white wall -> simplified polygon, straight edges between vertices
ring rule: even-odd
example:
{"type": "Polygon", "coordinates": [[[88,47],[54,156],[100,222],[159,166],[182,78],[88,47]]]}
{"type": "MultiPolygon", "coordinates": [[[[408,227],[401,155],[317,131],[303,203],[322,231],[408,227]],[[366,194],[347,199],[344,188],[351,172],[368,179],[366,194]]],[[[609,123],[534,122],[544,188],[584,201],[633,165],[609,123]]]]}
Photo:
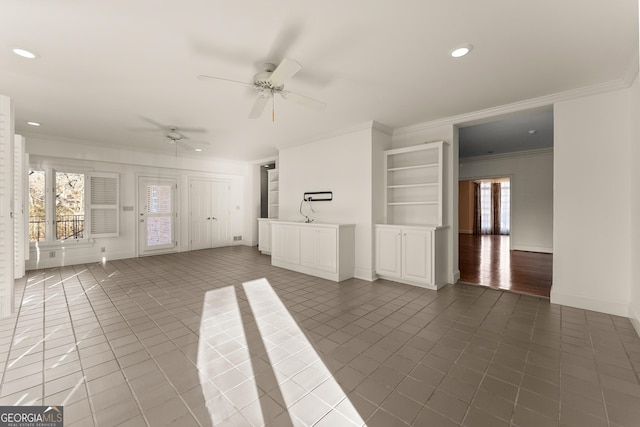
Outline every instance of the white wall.
{"type": "Polygon", "coordinates": [[[529,251],[553,253],[553,150],[538,150],[532,151],[479,157],[460,160],[459,180],[509,176],[511,180],[512,211],[511,216],[511,249],[529,251]]]}
{"type": "Polygon", "coordinates": [[[355,276],[365,280],[373,280],[373,247],[372,232],[373,228],[372,207],[373,202],[372,179],[373,156],[372,151],[372,126],[368,124],[338,136],[330,137],[303,145],[280,150],[278,163],[279,175],[279,218],[283,220],[303,221],[304,217],[299,212],[304,192],[323,191],[333,191],[333,200],[326,202],[314,202],[313,207],[316,213],[309,216],[317,223],[336,223],[355,224],[355,276]]]}
{"type": "Polygon", "coordinates": [[[631,168],[632,124],[638,117],[632,115],[631,88],[555,103],[554,111],[554,254],[551,302],[625,316],[629,313],[631,266],[631,240],[629,230],[631,218],[631,168]]]}
{"type": "Polygon", "coordinates": [[[178,184],[177,201],[178,222],[176,229],[179,251],[189,251],[189,223],[188,219],[189,193],[188,183],[190,178],[195,177],[225,180],[230,182],[231,231],[232,235],[242,235],[245,239],[240,244],[254,245],[251,228],[253,211],[246,206],[251,197],[246,194],[251,188],[251,167],[243,163],[219,161],[207,161],[100,147],[82,145],[69,141],[31,137],[26,139],[27,151],[30,155],[30,163],[44,166],[65,166],[82,170],[118,173],[120,178],[120,237],[95,239],[95,243],[91,244],[71,242],[63,248],[49,247],[41,254],[33,249],[26,269],[40,268],[100,261],[104,255],[107,260],[135,257],[137,253],[137,202],[136,197],[138,176],[165,177],[175,178],[178,184]],[[135,211],[123,211],[121,206],[133,206],[135,211]],[[57,252],[54,258],[49,257],[50,250],[57,252]],[[99,252],[102,247],[107,248],[105,253],[99,252]]]}
{"type": "Polygon", "coordinates": [[[631,181],[631,192],[630,196],[631,202],[630,230],[631,244],[631,275],[630,279],[631,285],[631,299],[630,303],[629,316],[640,336],[640,261],[640,221],[640,166],[640,124],[640,85],[640,81],[637,77],[631,91],[632,103],[631,111],[633,120],[630,166],[632,172],[631,181]]]}

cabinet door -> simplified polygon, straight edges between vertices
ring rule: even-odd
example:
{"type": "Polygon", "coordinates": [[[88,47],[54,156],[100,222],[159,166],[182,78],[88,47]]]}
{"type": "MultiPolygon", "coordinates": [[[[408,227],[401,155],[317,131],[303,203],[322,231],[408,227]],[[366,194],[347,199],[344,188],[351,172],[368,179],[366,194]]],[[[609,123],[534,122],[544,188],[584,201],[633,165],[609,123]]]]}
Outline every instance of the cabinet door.
{"type": "Polygon", "coordinates": [[[259,240],[259,250],[262,252],[271,252],[271,223],[268,221],[258,221],[259,235],[258,242],[259,240]]]}
{"type": "Polygon", "coordinates": [[[315,268],[317,263],[317,230],[311,227],[303,226],[300,231],[300,263],[301,265],[315,268]]]}
{"type": "Polygon", "coordinates": [[[272,257],[294,264],[300,264],[300,227],[291,225],[273,224],[272,229],[271,244],[272,242],[272,257]]]}
{"type": "Polygon", "coordinates": [[[375,238],[376,236],[376,274],[391,277],[401,277],[401,232],[400,228],[393,228],[381,227],[376,229],[375,238]]]}
{"type": "Polygon", "coordinates": [[[337,230],[332,228],[318,228],[316,231],[316,245],[317,249],[316,268],[331,272],[337,272],[337,230]]]}
{"type": "Polygon", "coordinates": [[[332,228],[314,227],[301,227],[300,236],[300,264],[309,267],[330,272],[337,272],[337,230],[332,228]]]}
{"type": "Polygon", "coordinates": [[[402,234],[402,266],[403,278],[427,284],[432,284],[432,263],[431,258],[433,253],[432,246],[432,241],[433,237],[431,231],[421,230],[404,229],[402,234]]]}

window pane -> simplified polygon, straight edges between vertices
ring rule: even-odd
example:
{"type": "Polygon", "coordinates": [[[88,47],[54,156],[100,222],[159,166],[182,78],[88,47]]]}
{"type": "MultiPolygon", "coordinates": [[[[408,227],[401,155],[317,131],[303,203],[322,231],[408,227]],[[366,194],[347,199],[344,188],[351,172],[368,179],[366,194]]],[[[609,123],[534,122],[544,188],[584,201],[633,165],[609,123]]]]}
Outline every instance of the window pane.
{"type": "Polygon", "coordinates": [[[76,239],[84,237],[84,174],[80,174],[61,172],[56,172],[55,177],[56,199],[55,213],[56,219],[56,240],[62,240],[72,238],[76,239]]]}
{"type": "Polygon", "coordinates": [[[491,233],[492,224],[491,201],[491,182],[481,182],[480,186],[481,216],[481,233],[491,233]]]}
{"type": "Polygon", "coordinates": [[[36,242],[45,240],[46,235],[45,198],[46,191],[45,180],[45,171],[30,171],[29,176],[29,239],[36,242]]]}
{"type": "Polygon", "coordinates": [[[147,214],[167,214],[171,213],[171,186],[163,185],[147,185],[147,214]]]}
{"type": "Polygon", "coordinates": [[[510,181],[506,181],[501,183],[501,205],[500,226],[500,230],[501,234],[510,234],[510,181]]]}

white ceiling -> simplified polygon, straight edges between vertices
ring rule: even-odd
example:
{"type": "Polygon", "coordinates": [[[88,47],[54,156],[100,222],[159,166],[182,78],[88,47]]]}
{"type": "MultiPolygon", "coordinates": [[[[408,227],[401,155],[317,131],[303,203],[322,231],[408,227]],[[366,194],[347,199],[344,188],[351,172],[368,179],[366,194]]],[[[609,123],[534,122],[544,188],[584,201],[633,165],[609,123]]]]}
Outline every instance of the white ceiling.
{"type": "Polygon", "coordinates": [[[16,131],[29,136],[39,134],[97,144],[156,151],[173,151],[152,123],[181,128],[198,128],[204,132],[183,132],[194,140],[211,142],[204,152],[183,154],[252,161],[276,155],[277,148],[302,143],[373,119],[394,129],[584,87],[627,79],[637,70],[638,19],[637,0],[540,0],[523,2],[511,0],[374,0],[173,1],[143,0],[3,0],[0,16],[0,93],[12,97],[16,110],[16,131]],[[246,118],[256,93],[238,84],[196,78],[201,73],[249,82],[265,61],[278,63],[286,56],[299,62],[304,68],[287,83],[285,88],[325,102],[328,107],[319,112],[276,97],[274,124],[268,111],[257,121],[246,118]],[[475,49],[465,58],[453,59],[447,53],[461,43],[472,43],[475,49]],[[10,52],[11,45],[35,50],[40,56],[37,60],[22,59],[10,52]],[[24,123],[30,120],[43,124],[35,130],[24,123]]]}
{"type": "Polygon", "coordinates": [[[551,107],[540,110],[535,110],[512,114],[507,117],[485,123],[459,128],[459,157],[463,158],[501,154],[522,151],[552,148],[554,132],[553,125],[553,111],[551,107]]]}

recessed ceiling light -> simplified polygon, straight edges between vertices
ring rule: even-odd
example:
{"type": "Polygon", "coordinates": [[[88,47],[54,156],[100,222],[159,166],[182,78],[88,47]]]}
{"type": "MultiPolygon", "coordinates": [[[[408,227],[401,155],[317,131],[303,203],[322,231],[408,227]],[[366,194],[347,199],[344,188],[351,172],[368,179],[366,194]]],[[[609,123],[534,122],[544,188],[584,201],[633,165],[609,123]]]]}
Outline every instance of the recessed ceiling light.
{"type": "Polygon", "coordinates": [[[473,48],[474,47],[470,44],[465,44],[457,47],[453,49],[450,53],[451,57],[457,58],[462,57],[468,54],[473,48]]]}
{"type": "Polygon", "coordinates": [[[40,123],[31,121],[28,121],[27,124],[31,126],[37,127],[41,125],[40,123]]]}
{"type": "Polygon", "coordinates": [[[531,135],[532,135],[536,133],[537,131],[534,129],[532,129],[527,132],[531,135]]]}
{"type": "Polygon", "coordinates": [[[27,50],[23,48],[17,47],[12,47],[12,50],[15,54],[24,58],[31,59],[35,59],[39,57],[40,56],[36,53],[32,51],[27,50]]]}
{"type": "Polygon", "coordinates": [[[197,152],[201,152],[204,151],[200,148],[196,148],[195,151],[197,152]]]}

